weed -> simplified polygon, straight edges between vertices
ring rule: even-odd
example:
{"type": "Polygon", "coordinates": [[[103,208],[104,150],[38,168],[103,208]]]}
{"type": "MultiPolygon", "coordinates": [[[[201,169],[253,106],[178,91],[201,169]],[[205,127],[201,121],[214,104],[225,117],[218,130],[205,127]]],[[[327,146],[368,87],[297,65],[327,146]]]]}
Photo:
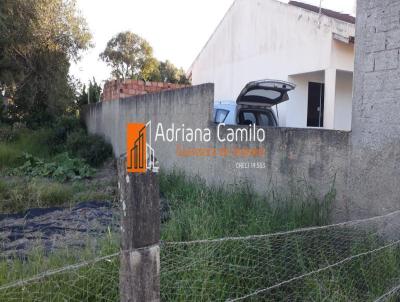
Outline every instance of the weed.
{"type": "Polygon", "coordinates": [[[115,184],[100,182],[88,182],[78,181],[65,183],[61,183],[51,179],[35,177],[9,177],[6,179],[0,179],[0,213],[16,213],[23,212],[31,208],[43,207],[66,206],[72,206],[78,202],[91,201],[113,201],[115,192],[106,188],[110,188],[115,184]]]}
{"type": "MultiPolygon", "coordinates": [[[[163,301],[223,301],[229,298],[240,297],[271,285],[327,266],[340,260],[347,253],[354,255],[382,246],[382,241],[376,236],[367,237],[363,231],[347,233],[342,229],[334,235],[320,231],[313,235],[303,236],[296,234],[291,237],[280,235],[275,238],[204,243],[189,245],[163,245],[161,249],[161,295],[163,301]]],[[[180,241],[263,234],[303,227],[323,225],[329,223],[329,211],[335,195],[334,188],[320,199],[308,186],[290,188],[286,194],[271,193],[266,196],[258,196],[246,183],[226,189],[219,187],[207,187],[202,180],[188,177],[181,173],[175,172],[169,175],[160,175],[160,188],[169,201],[171,212],[170,219],[162,226],[162,239],[166,241],[180,241]]],[[[398,282],[400,271],[400,252],[397,246],[377,253],[357,258],[340,266],[290,282],[265,293],[253,297],[253,301],[370,301],[381,295],[398,282]]],[[[61,301],[65,300],[88,301],[114,301],[118,299],[118,272],[119,264],[117,260],[105,261],[76,270],[66,272],[11,290],[0,292],[0,301],[61,301]]],[[[98,254],[82,251],[79,255],[67,250],[61,253],[46,256],[40,253],[26,261],[14,260],[0,261],[0,284],[26,278],[52,268],[63,266],[86,259],[92,259],[98,254]]],[[[118,245],[110,245],[106,250],[108,255],[118,251],[118,245]]],[[[82,184],[76,184],[77,191],[82,184]]],[[[0,185],[0,192],[5,188],[0,185]]]]}
{"type": "Polygon", "coordinates": [[[160,181],[160,188],[170,202],[172,220],[164,226],[163,235],[166,240],[175,241],[180,241],[215,238],[227,236],[239,236],[263,234],[276,231],[293,229],[299,227],[321,225],[328,223],[331,206],[335,196],[333,188],[324,198],[319,199],[310,188],[300,185],[292,189],[290,194],[279,194],[275,192],[264,196],[256,195],[250,185],[245,183],[234,186],[227,190],[222,187],[207,187],[203,181],[197,178],[189,178],[182,173],[175,171],[167,176],[161,174],[160,181]]]}
{"type": "Polygon", "coordinates": [[[61,181],[74,180],[91,177],[95,171],[86,164],[83,160],[79,159],[70,158],[67,152],[54,157],[54,162],[45,162],[45,161],[26,153],[25,152],[23,156],[24,160],[24,164],[17,168],[12,171],[12,174],[17,175],[22,175],[34,177],[47,177],[56,179],[61,181]]]}

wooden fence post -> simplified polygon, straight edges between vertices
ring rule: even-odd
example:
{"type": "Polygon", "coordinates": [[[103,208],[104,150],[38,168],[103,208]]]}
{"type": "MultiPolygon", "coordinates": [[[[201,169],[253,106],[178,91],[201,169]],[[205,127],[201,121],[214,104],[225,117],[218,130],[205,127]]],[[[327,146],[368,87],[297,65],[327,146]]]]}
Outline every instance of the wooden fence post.
{"type": "Polygon", "coordinates": [[[127,173],[126,168],[126,157],[123,156],[118,159],[118,181],[119,197],[121,209],[121,235],[120,290],[120,302],[135,302],[160,301],[160,218],[159,195],[159,186],[157,174],[153,172],[141,173],[127,173]]]}

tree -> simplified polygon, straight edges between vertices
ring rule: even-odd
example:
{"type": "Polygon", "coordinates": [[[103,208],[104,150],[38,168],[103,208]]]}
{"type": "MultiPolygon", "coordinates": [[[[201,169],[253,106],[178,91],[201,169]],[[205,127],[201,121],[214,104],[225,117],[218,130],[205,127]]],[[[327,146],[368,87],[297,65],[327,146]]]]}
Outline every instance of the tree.
{"type": "Polygon", "coordinates": [[[170,62],[170,61],[166,60],[165,62],[161,62],[159,63],[159,67],[160,77],[162,82],[176,83],[183,84],[190,84],[190,82],[188,78],[187,78],[183,69],[179,69],[170,62]]]}
{"type": "Polygon", "coordinates": [[[138,35],[128,31],[117,34],[117,35],[108,42],[105,50],[100,54],[100,58],[112,68],[112,76],[117,79],[139,79],[147,81],[157,81],[174,83],[189,84],[190,82],[186,77],[183,69],[179,69],[173,65],[170,61],[161,62],[153,57],[153,50],[150,44],[144,39],[138,35]]]}
{"type": "Polygon", "coordinates": [[[71,60],[76,61],[80,58],[80,53],[89,47],[91,37],[85,21],[77,12],[75,0],[1,0],[0,5],[0,64],[0,91],[11,101],[8,107],[10,117],[15,121],[24,121],[31,125],[38,125],[50,121],[55,117],[64,113],[72,104],[74,100],[74,93],[68,73],[71,60]]]}
{"type": "Polygon", "coordinates": [[[94,77],[93,76],[93,81],[91,80],[90,79],[88,89],[85,84],[81,89],[81,90],[76,99],[77,109],[77,110],[81,110],[86,104],[91,103],[95,103],[100,101],[101,94],[102,90],[101,86],[97,83],[94,77]],[[89,97],[88,95],[89,92],[89,97]]]}
{"type": "Polygon", "coordinates": [[[118,79],[135,79],[142,78],[146,81],[148,76],[152,74],[157,68],[157,63],[153,56],[153,50],[149,43],[138,35],[128,31],[117,34],[117,35],[108,42],[105,50],[100,54],[100,58],[108,64],[112,69],[112,75],[118,79]]]}

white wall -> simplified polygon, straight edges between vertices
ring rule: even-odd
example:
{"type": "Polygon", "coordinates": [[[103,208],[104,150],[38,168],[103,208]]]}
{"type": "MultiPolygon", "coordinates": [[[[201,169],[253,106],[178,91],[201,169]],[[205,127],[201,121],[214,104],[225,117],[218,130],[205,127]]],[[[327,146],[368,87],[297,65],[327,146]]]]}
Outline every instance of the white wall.
{"type": "Polygon", "coordinates": [[[297,85],[295,90],[290,95],[290,99],[287,105],[286,114],[286,127],[307,127],[308,100],[308,90],[309,82],[324,83],[324,71],[317,72],[304,74],[292,76],[289,77],[289,81],[293,81],[297,85]]]}
{"type": "MultiPolygon", "coordinates": [[[[339,50],[337,54],[332,52],[333,43],[332,32],[338,33],[344,36],[354,35],[354,25],[339,21],[323,16],[319,19],[318,14],[274,0],[236,0],[204,48],[194,62],[190,70],[192,74],[192,81],[194,85],[210,82],[215,83],[215,100],[235,100],[244,85],[250,81],[268,78],[284,80],[289,80],[289,75],[307,73],[328,69],[336,66],[337,61],[340,61],[342,70],[353,70],[353,57],[347,46],[339,50]],[[340,59],[341,55],[345,55],[345,60],[340,59]]],[[[300,107],[290,108],[292,103],[280,106],[279,110],[281,125],[304,127],[304,123],[300,123],[306,116],[300,117],[293,113],[300,107]],[[286,107],[289,111],[286,115],[286,107]]]]}
{"type": "Polygon", "coordinates": [[[337,73],[336,84],[336,91],[335,114],[335,129],[340,130],[344,130],[349,131],[351,130],[352,108],[353,76],[352,72],[339,71],[338,69],[337,73]]]}

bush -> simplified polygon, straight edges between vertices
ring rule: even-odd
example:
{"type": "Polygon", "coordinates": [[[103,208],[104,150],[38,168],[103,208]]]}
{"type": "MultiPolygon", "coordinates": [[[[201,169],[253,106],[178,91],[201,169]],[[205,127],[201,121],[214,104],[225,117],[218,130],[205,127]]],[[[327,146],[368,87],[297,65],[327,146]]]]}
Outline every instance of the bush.
{"type": "Polygon", "coordinates": [[[111,145],[106,142],[101,136],[97,135],[87,135],[82,129],[81,131],[77,131],[70,134],[67,139],[66,147],[69,152],[75,156],[83,159],[92,166],[96,167],[102,164],[107,159],[112,156],[112,149],[111,145]]]}
{"type": "Polygon", "coordinates": [[[44,177],[53,178],[61,181],[74,180],[91,177],[94,172],[83,160],[79,159],[70,158],[68,153],[63,153],[55,157],[53,162],[46,162],[39,158],[35,157],[30,154],[25,153],[23,156],[24,160],[24,164],[17,168],[12,171],[12,174],[17,175],[21,175],[33,177],[44,177]]]}
{"type": "Polygon", "coordinates": [[[13,142],[18,139],[18,134],[17,130],[10,126],[0,126],[0,142],[4,143],[8,143],[13,142]]]}
{"type": "Polygon", "coordinates": [[[23,161],[20,156],[21,154],[20,152],[11,146],[4,144],[0,144],[0,170],[11,167],[12,168],[16,167],[23,163],[23,161]]]}
{"type": "Polygon", "coordinates": [[[53,127],[48,131],[44,137],[45,143],[49,146],[51,155],[65,151],[65,144],[69,135],[74,132],[81,130],[82,126],[79,120],[76,117],[66,116],[58,119],[55,123],[53,127]]]}

